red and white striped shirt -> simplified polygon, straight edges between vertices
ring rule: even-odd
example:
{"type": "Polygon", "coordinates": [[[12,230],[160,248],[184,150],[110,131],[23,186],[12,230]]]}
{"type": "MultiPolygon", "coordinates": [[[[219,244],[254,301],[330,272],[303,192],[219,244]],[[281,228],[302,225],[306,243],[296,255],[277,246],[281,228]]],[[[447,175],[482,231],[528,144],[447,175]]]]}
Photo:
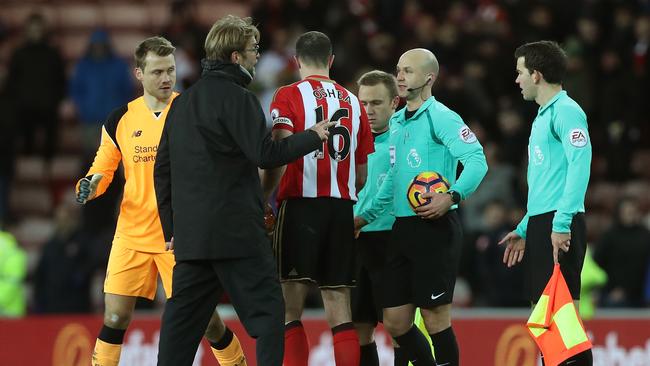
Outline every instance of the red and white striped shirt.
{"type": "Polygon", "coordinates": [[[323,76],[310,76],[298,82],[279,88],[276,92],[270,107],[273,121],[273,129],[284,129],[296,134],[308,129],[318,122],[327,118],[338,123],[329,129],[330,133],[328,141],[319,149],[288,165],[280,183],[277,200],[281,201],[290,198],[332,197],[357,201],[356,182],[356,165],[367,164],[367,155],[374,151],[374,147],[368,118],[364,109],[356,96],[332,80],[323,76]]]}

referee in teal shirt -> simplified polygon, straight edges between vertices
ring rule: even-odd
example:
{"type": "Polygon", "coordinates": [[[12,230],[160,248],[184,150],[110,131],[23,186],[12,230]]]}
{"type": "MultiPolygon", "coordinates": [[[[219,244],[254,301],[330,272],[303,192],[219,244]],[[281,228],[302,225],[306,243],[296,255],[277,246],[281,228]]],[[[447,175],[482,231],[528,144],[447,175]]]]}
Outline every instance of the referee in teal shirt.
{"type": "Polygon", "coordinates": [[[439,65],[433,53],[425,49],[412,49],[402,54],[397,65],[398,94],[406,99],[406,107],[391,116],[389,134],[389,148],[390,168],[381,186],[369,205],[356,212],[355,226],[357,230],[380,219],[387,209],[396,216],[387,250],[387,260],[382,298],[383,324],[400,348],[403,355],[416,365],[423,366],[443,365],[459,366],[459,349],[451,323],[451,306],[462,246],[462,229],[456,209],[461,200],[466,199],[474,192],[487,172],[487,165],[481,144],[459,115],[431,95],[431,88],[439,73],[439,65]],[[432,201],[413,210],[408,203],[406,193],[410,183],[417,174],[433,170],[446,177],[450,184],[449,193],[426,193],[421,196],[432,201]],[[419,307],[427,330],[430,334],[435,353],[434,361],[427,338],[413,324],[415,308],[419,307]],[[457,179],[457,168],[460,161],[465,168],[457,179]]]}
{"type": "MultiPolygon", "coordinates": [[[[592,152],[585,112],[562,88],[562,81],[566,71],[566,55],[556,42],[541,41],[521,45],[515,52],[517,76],[516,81],[525,100],[536,102],[540,107],[531,128],[528,149],[528,194],[527,213],[514,231],[506,235],[500,242],[506,244],[503,261],[510,267],[522,261],[524,266],[526,295],[532,303],[538,301],[553,271],[554,264],[559,263],[576,306],[580,296],[580,276],[586,252],[586,236],[584,199],[588,185],[592,152]]],[[[587,350],[566,361],[573,366],[592,365],[591,350],[587,350]]]]}
{"type": "MultiPolygon", "coordinates": [[[[393,224],[395,219],[391,211],[387,211],[372,223],[363,228],[356,241],[358,268],[356,286],[351,292],[351,302],[352,318],[359,336],[360,350],[360,366],[379,366],[379,358],[373,334],[378,322],[383,320],[382,314],[381,297],[384,286],[383,274],[385,270],[387,259],[387,249],[393,224]]],[[[358,97],[368,116],[374,140],[375,151],[368,155],[368,173],[365,185],[358,195],[358,200],[354,207],[355,214],[361,212],[371,204],[390,168],[389,147],[389,120],[399,103],[399,98],[395,76],[379,70],[375,70],[362,74],[357,83],[359,87],[358,97]]],[[[409,361],[399,354],[401,350],[398,346],[395,350],[395,359],[394,366],[406,366],[409,361]]]]}

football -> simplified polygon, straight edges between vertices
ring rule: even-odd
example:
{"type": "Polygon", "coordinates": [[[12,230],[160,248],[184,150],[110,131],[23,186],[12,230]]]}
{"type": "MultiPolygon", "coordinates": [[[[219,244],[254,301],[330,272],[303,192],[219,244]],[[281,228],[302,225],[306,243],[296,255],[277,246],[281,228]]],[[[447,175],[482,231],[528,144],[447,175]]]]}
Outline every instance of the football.
{"type": "Polygon", "coordinates": [[[433,192],[444,193],[448,191],[450,185],[446,178],[436,172],[423,172],[414,177],[407,190],[407,199],[411,207],[414,209],[422,205],[426,204],[431,200],[421,198],[421,195],[426,192],[433,192]]]}

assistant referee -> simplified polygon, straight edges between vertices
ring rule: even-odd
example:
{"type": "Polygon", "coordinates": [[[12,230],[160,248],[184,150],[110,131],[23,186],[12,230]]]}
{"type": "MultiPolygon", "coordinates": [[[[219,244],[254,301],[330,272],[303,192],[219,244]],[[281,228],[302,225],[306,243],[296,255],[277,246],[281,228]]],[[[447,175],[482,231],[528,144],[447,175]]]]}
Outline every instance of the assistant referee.
{"type": "MultiPolygon", "coordinates": [[[[521,45],[515,52],[517,76],[516,80],[525,101],[535,101],[540,107],[532,125],[528,148],[528,194],[527,213],[514,231],[506,235],[499,243],[507,243],[503,261],[510,267],[523,260],[524,267],[526,296],[533,303],[539,299],[553,271],[554,264],[558,262],[575,303],[580,298],[580,276],[586,250],[586,233],[584,200],[589,179],[592,152],[585,111],[562,89],[562,81],[566,72],[567,56],[557,43],[549,41],[540,41],[521,45]]],[[[592,355],[589,349],[567,360],[567,364],[574,366],[592,365],[592,355]]]]}

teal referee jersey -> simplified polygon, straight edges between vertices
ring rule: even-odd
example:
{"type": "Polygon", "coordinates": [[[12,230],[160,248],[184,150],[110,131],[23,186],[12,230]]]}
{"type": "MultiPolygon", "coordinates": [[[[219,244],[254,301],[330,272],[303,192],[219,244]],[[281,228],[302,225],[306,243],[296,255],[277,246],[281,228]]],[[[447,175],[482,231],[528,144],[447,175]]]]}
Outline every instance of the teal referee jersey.
{"type": "MultiPolygon", "coordinates": [[[[423,103],[413,116],[406,120],[406,107],[392,115],[390,122],[389,150],[391,162],[391,168],[379,191],[368,208],[358,214],[370,224],[386,210],[392,208],[396,217],[406,217],[415,215],[408,202],[406,193],[413,178],[420,173],[432,170],[443,175],[450,182],[450,189],[459,193],[462,199],[469,197],[476,189],[487,172],[487,165],[482,146],[473,133],[465,124],[459,115],[438,101],[432,96],[423,103]],[[458,162],[463,164],[464,170],[456,180],[458,162]]],[[[458,205],[454,205],[451,209],[455,209],[458,205]]]]}
{"type": "Polygon", "coordinates": [[[527,213],[515,230],[522,238],[526,237],[528,217],[555,211],[552,231],[560,233],[569,233],[573,215],[585,211],[584,200],[589,180],[592,151],[587,122],[585,113],[577,103],[567,95],[566,91],[560,91],[550,101],[540,108],[532,125],[528,148],[528,194],[527,213]]]}
{"type": "MultiPolygon", "coordinates": [[[[389,130],[375,136],[374,141],[375,152],[368,156],[368,174],[366,182],[363,188],[358,194],[358,200],[354,207],[355,216],[370,206],[373,198],[378,192],[381,185],[385,179],[390,168],[389,141],[389,130]]],[[[371,223],[362,228],[361,232],[380,231],[384,231],[391,230],[395,219],[392,210],[388,210],[379,216],[371,223]]]]}

